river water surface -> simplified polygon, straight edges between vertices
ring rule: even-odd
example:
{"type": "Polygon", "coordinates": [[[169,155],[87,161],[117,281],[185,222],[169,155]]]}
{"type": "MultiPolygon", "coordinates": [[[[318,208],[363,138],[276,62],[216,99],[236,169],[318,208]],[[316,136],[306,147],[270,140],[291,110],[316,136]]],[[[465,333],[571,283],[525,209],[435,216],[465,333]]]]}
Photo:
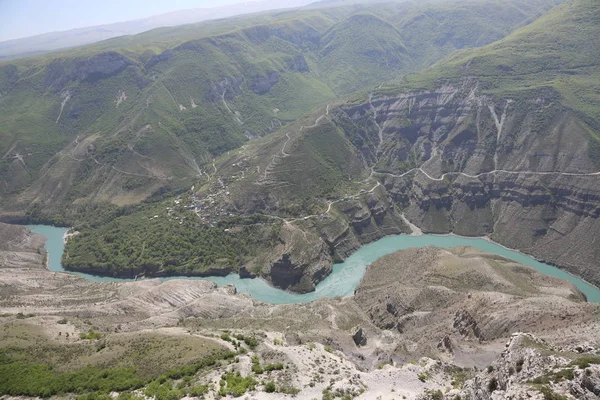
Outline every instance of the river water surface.
{"type": "MultiPolygon", "coordinates": [[[[367,265],[387,254],[400,250],[431,245],[443,248],[458,246],[470,246],[487,252],[496,254],[531,267],[544,274],[570,281],[585,294],[590,302],[600,302],[600,290],[592,285],[556,267],[540,262],[529,256],[506,248],[481,238],[468,238],[451,235],[424,235],[419,236],[399,235],[386,237],[362,247],[342,263],[334,265],[332,273],[318,284],[314,292],[303,294],[294,294],[273,287],[261,279],[240,279],[239,275],[233,274],[223,277],[179,277],[161,278],[162,280],[175,279],[208,279],[220,286],[233,284],[239,292],[246,292],[256,299],[265,302],[275,304],[302,303],[325,297],[329,298],[352,295],[363,276],[367,265]]],[[[63,236],[68,229],[42,225],[28,225],[29,230],[47,237],[46,248],[49,254],[49,270],[66,273],[61,264],[64,244],[63,236]]],[[[69,272],[95,282],[110,282],[123,281],[128,279],[110,278],[75,272],[69,272]]]]}

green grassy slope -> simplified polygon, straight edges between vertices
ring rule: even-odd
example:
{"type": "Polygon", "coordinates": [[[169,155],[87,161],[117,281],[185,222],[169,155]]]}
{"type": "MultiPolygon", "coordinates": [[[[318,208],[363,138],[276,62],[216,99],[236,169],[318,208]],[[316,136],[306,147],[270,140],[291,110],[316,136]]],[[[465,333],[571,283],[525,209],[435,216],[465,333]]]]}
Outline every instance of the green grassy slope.
{"type": "Polygon", "coordinates": [[[0,191],[4,210],[23,211],[32,203],[41,203],[52,210],[88,202],[111,202],[119,205],[136,203],[158,190],[186,187],[211,168],[212,158],[243,145],[249,138],[264,135],[343,93],[374,85],[428,65],[457,48],[482,45],[501,37],[555,4],[557,0],[542,0],[527,8],[516,0],[500,5],[493,1],[466,3],[455,9],[434,3],[390,3],[367,6],[359,5],[275,12],[150,31],[139,35],[118,38],[71,50],[0,64],[0,191]],[[438,38],[449,34],[459,37],[450,47],[438,38]],[[479,26],[472,35],[460,29],[464,25],[479,26]]]}
{"type": "Polygon", "coordinates": [[[466,1],[454,4],[441,2],[436,3],[424,2],[415,7],[396,15],[393,19],[397,21],[395,25],[400,31],[404,32],[403,38],[406,44],[421,62],[419,66],[428,65],[447,55],[452,51],[459,49],[483,46],[501,39],[517,28],[531,22],[546,12],[549,6],[560,4],[561,0],[550,3],[545,1],[486,2],[466,1]],[[496,23],[493,19],[507,22],[503,23],[496,23]],[[522,15],[529,15],[525,20],[522,15]]]}
{"type": "MultiPolygon", "coordinates": [[[[69,341],[61,341],[51,337],[34,325],[17,321],[4,327],[1,337],[3,346],[0,352],[0,392],[4,396],[24,396],[48,398],[52,396],[75,396],[82,399],[106,399],[111,391],[123,391],[122,398],[137,398],[130,391],[146,387],[149,395],[159,397],[158,388],[164,398],[180,398],[192,390],[191,379],[196,373],[209,371],[233,358],[235,354],[214,341],[206,338],[169,336],[159,333],[136,333],[112,334],[99,333],[90,328],[88,333],[80,333],[79,340],[74,337],[69,341]],[[174,388],[174,382],[183,378],[187,383],[174,388]]],[[[66,324],[68,320],[64,319],[58,324],[66,324]]]]}
{"type": "Polygon", "coordinates": [[[390,71],[402,70],[409,63],[411,58],[399,32],[393,25],[370,13],[359,13],[334,26],[324,34],[321,43],[322,48],[320,54],[322,61],[323,68],[332,72],[330,78],[333,87],[339,92],[351,92],[387,79],[390,75],[390,71]]]}
{"type": "Polygon", "coordinates": [[[423,73],[403,81],[409,87],[431,87],[446,82],[458,82],[469,77],[476,77],[483,92],[498,97],[525,98],[537,95],[551,99],[556,98],[562,106],[576,113],[581,125],[590,135],[590,152],[597,165],[600,165],[600,52],[600,8],[597,2],[586,0],[579,0],[560,5],[546,15],[502,40],[481,48],[459,51],[423,73]]]}
{"type": "MultiPolygon", "coordinates": [[[[552,122],[554,113],[576,113],[570,121],[585,127],[590,134],[591,152],[597,140],[597,89],[598,47],[600,7],[591,0],[579,0],[558,7],[545,16],[498,42],[482,48],[461,51],[420,74],[407,76],[400,85],[389,85],[371,92],[396,96],[404,90],[431,89],[449,83],[461,86],[466,80],[471,87],[478,87],[478,93],[499,99],[510,98],[523,103],[514,107],[513,133],[518,132],[517,122],[531,129],[530,135],[550,135],[545,127],[552,122]],[[545,98],[550,105],[539,112],[530,99],[545,98]]],[[[388,170],[399,173],[422,164],[426,160],[412,160],[413,154],[404,163],[402,157],[414,143],[385,141],[376,155],[376,133],[368,98],[362,95],[355,95],[356,110],[352,104],[346,104],[341,110],[333,106],[328,117],[315,127],[300,130],[300,125],[310,125],[324,109],[267,137],[250,142],[245,149],[222,157],[217,163],[219,176],[233,178],[225,182],[228,194],[217,198],[217,211],[221,200],[240,213],[265,212],[288,218],[323,213],[327,208],[327,202],[371,189],[374,182],[368,181],[369,165],[374,165],[376,171],[388,170]],[[292,140],[285,134],[292,132],[292,140]]],[[[74,238],[73,256],[89,253],[94,245],[93,241],[76,249],[74,238]]],[[[493,121],[489,115],[478,122],[480,129],[491,132],[493,121]]],[[[412,123],[398,115],[398,121],[387,121],[388,127],[392,122],[400,131],[412,123]]],[[[213,186],[201,186],[200,193],[214,195],[219,188],[213,180],[213,186]]],[[[478,129],[469,118],[462,121],[467,133],[478,129]]],[[[493,155],[489,154],[480,168],[493,168],[493,155]]],[[[122,230],[124,240],[136,237],[132,230],[122,230]]],[[[101,230],[91,230],[88,237],[99,240],[101,230]]],[[[453,134],[447,141],[459,143],[462,139],[453,134]]],[[[483,149],[494,149],[484,143],[483,149]]],[[[447,168],[462,168],[458,164],[447,168]]]]}

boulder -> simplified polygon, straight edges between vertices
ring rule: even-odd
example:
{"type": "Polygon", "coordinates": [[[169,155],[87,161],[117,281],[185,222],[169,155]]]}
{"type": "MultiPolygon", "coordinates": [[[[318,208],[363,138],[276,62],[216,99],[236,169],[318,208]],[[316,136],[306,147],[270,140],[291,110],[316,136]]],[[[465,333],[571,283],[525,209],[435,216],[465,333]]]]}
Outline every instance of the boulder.
{"type": "Polygon", "coordinates": [[[365,346],[367,343],[367,337],[364,331],[361,326],[356,326],[352,331],[352,336],[354,343],[358,346],[365,346]]]}

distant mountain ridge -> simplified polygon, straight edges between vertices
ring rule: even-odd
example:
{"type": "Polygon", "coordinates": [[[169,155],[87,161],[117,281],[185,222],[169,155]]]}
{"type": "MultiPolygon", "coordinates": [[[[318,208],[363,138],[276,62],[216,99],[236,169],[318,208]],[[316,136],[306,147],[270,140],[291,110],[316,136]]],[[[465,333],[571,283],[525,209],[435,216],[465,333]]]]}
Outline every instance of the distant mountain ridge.
{"type": "Polygon", "coordinates": [[[310,0],[262,0],[212,8],[201,8],[181,10],[171,12],[134,20],[48,33],[22,38],[4,41],[0,41],[0,61],[20,58],[62,49],[89,44],[124,35],[133,35],[160,27],[169,27],[200,22],[207,20],[217,19],[278,9],[299,7],[310,3],[310,0]]]}

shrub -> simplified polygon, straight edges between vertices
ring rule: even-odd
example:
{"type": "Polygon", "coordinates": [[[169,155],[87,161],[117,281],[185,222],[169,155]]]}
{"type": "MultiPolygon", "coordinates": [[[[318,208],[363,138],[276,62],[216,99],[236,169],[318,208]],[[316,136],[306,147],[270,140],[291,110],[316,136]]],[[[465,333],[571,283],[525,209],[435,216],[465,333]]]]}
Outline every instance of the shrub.
{"type": "Polygon", "coordinates": [[[87,332],[89,333],[80,333],[80,338],[86,340],[97,340],[101,338],[102,336],[100,333],[96,332],[92,329],[91,329],[87,332]]]}
{"type": "Polygon", "coordinates": [[[265,392],[269,393],[273,393],[276,391],[276,387],[274,382],[270,381],[270,382],[265,383],[264,388],[265,392]]]}
{"type": "Polygon", "coordinates": [[[435,391],[431,390],[427,390],[425,393],[428,399],[431,400],[442,400],[443,398],[443,394],[440,389],[435,391]]]}
{"type": "Polygon", "coordinates": [[[246,345],[251,349],[253,349],[257,347],[259,343],[257,339],[253,337],[251,337],[245,336],[243,340],[246,345]]]}
{"type": "Polygon", "coordinates": [[[284,386],[279,389],[279,392],[284,394],[295,395],[300,392],[300,390],[292,386],[284,386]]]}
{"type": "Polygon", "coordinates": [[[173,389],[171,383],[165,383],[161,384],[157,381],[153,381],[148,385],[144,391],[144,394],[149,397],[152,397],[156,400],[177,400],[181,399],[184,395],[183,391],[175,389],[173,389]]]}
{"type": "Polygon", "coordinates": [[[270,363],[263,366],[260,365],[260,359],[256,355],[252,357],[252,371],[256,374],[261,374],[264,372],[269,372],[277,370],[281,370],[284,369],[284,365],[281,363],[273,364],[275,363],[270,363]]]}
{"type": "Polygon", "coordinates": [[[487,388],[489,393],[492,393],[498,389],[498,382],[496,377],[493,377],[488,383],[487,388]]]}
{"type": "Polygon", "coordinates": [[[284,365],[281,363],[277,363],[275,364],[271,363],[266,365],[262,369],[267,372],[278,370],[282,370],[284,369],[284,365]]]}
{"type": "Polygon", "coordinates": [[[225,332],[221,334],[220,338],[225,341],[232,342],[232,339],[228,333],[225,332]]]}
{"type": "Polygon", "coordinates": [[[245,393],[249,390],[255,389],[257,382],[252,376],[242,377],[239,372],[233,373],[230,372],[223,375],[220,382],[220,390],[219,395],[224,396],[230,394],[235,397],[239,397],[245,393]]]}
{"type": "Polygon", "coordinates": [[[201,385],[193,387],[189,391],[189,395],[195,397],[200,397],[209,392],[209,386],[207,385],[201,385]]]}

